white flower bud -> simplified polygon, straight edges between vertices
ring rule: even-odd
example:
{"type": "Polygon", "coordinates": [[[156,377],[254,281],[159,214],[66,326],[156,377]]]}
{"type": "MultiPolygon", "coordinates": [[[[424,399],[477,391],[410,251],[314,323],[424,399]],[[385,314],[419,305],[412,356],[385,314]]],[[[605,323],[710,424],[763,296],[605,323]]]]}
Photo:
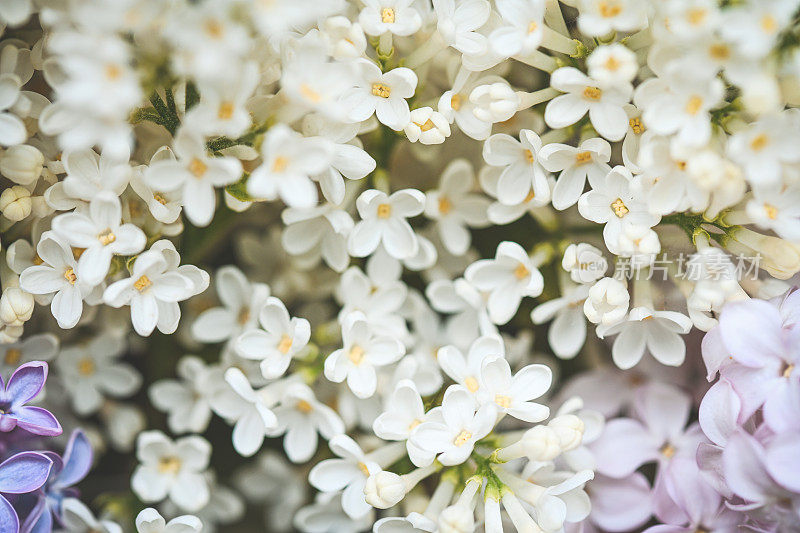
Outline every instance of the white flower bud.
{"type": "Polygon", "coordinates": [[[585,429],[584,422],[578,417],[572,414],[567,414],[553,418],[547,425],[554,430],[559,440],[562,451],[568,451],[577,448],[581,443],[585,429]]]}
{"type": "Polygon", "coordinates": [[[439,516],[438,523],[440,533],[469,533],[473,532],[475,527],[472,509],[462,505],[453,505],[444,509],[439,516]]]}
{"type": "Polygon", "coordinates": [[[0,344],[8,344],[16,342],[19,340],[23,333],[24,329],[22,326],[7,326],[0,329],[0,344]]]}
{"type": "Polygon", "coordinates": [[[510,119],[518,110],[520,103],[519,95],[506,83],[500,82],[490,84],[477,86],[470,94],[469,99],[474,104],[473,113],[479,120],[490,123],[494,123],[503,122],[510,119]]]}
{"type": "Polygon", "coordinates": [[[559,436],[555,430],[547,426],[539,425],[532,428],[525,432],[520,441],[523,454],[533,461],[549,461],[558,456],[561,452],[561,448],[559,436]]]}
{"type": "Polygon", "coordinates": [[[783,280],[791,278],[800,270],[800,249],[795,245],[781,238],[760,234],[745,228],[740,228],[733,235],[733,239],[757,252],[760,256],[758,266],[777,278],[783,280]]]}
{"type": "Polygon", "coordinates": [[[570,244],[565,251],[562,261],[562,268],[570,274],[571,279],[577,283],[590,283],[602,278],[608,267],[607,260],[599,249],[587,243],[580,243],[576,244],[570,244]]]}
{"type": "Polygon", "coordinates": [[[4,290],[0,300],[0,319],[4,323],[11,326],[21,326],[31,317],[34,307],[34,300],[32,295],[24,291],[18,287],[9,287],[4,290]]]}
{"type": "Polygon", "coordinates": [[[381,509],[386,509],[395,505],[401,501],[406,493],[406,484],[402,477],[394,473],[386,471],[381,471],[377,473],[370,475],[366,482],[364,489],[365,500],[374,507],[381,509]]]}
{"type": "Polygon", "coordinates": [[[584,304],[584,312],[588,320],[596,324],[611,325],[623,319],[628,310],[630,296],[626,287],[621,281],[609,277],[605,277],[594,284],[589,291],[589,295],[584,304]]]}
{"type": "Polygon", "coordinates": [[[17,185],[6,189],[0,195],[0,210],[5,217],[14,222],[21,221],[30,215],[32,207],[32,202],[29,190],[22,186],[17,185]]]}
{"type": "Polygon", "coordinates": [[[40,176],[44,165],[44,156],[38,149],[32,146],[22,144],[9,147],[0,157],[0,173],[16,183],[24,185],[28,185],[35,182],[40,176]]]}

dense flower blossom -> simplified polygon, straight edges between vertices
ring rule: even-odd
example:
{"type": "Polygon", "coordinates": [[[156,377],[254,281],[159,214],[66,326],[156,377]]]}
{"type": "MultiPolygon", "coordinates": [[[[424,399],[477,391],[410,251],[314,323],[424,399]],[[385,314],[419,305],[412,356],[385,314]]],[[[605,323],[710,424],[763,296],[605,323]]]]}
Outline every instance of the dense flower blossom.
{"type": "Polygon", "coordinates": [[[800,171],[800,3],[796,0],[91,0],[0,0],[0,522],[2,532],[206,533],[246,530],[329,532],[544,533],[796,531],[800,516],[800,421],[800,171]]]}

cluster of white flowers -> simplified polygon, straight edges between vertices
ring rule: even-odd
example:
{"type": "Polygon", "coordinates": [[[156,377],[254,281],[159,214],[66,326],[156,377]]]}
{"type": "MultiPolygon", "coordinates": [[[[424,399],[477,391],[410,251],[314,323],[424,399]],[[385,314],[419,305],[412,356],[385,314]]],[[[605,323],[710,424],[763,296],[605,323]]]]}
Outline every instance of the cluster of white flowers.
{"type": "Polygon", "coordinates": [[[137,464],[119,473],[140,503],[110,498],[100,520],[78,499],[66,499],[57,516],[69,531],[117,531],[147,504],[160,508],[143,510],[134,521],[140,533],[204,532],[236,527],[248,507],[266,509],[269,530],[469,533],[593,531],[590,496],[597,463],[585,445],[598,437],[604,422],[595,398],[558,395],[566,375],[608,365],[630,370],[648,357],[671,368],[700,361],[690,332],[710,330],[728,301],[783,294],[800,268],[800,112],[800,24],[796,0],[0,0],[0,283],[0,363],[3,380],[24,361],[52,361],[45,404],[67,428],[84,427],[99,450],[136,454],[137,464]]]}

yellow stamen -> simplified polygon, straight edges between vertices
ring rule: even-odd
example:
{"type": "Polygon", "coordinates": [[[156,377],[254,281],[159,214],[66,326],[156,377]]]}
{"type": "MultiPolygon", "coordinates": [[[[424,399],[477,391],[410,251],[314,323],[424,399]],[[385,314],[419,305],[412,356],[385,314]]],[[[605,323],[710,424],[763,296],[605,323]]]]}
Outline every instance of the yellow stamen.
{"type": "Polygon", "coordinates": [[[676,451],[675,447],[668,443],[667,442],[660,450],[661,454],[668,459],[673,457],[675,455],[676,451]]]}
{"type": "Polygon", "coordinates": [[[457,447],[463,446],[465,444],[472,438],[472,433],[463,429],[456,437],[452,443],[457,447]]]}
{"type": "Polygon", "coordinates": [[[291,348],[293,343],[293,338],[285,334],[283,334],[277,347],[278,351],[285,355],[288,353],[291,348]]]}
{"type": "Polygon", "coordinates": [[[425,123],[421,124],[415,123],[419,126],[421,131],[424,132],[434,128],[435,124],[430,120],[432,119],[428,119],[425,123]]]}
{"type": "Polygon", "coordinates": [[[610,205],[615,214],[618,218],[622,218],[629,213],[629,210],[620,197],[618,198],[610,205]]]}
{"type": "Polygon", "coordinates": [[[279,156],[274,159],[272,166],[272,172],[276,173],[280,173],[285,171],[288,166],[289,162],[288,158],[281,156],[279,156]]]}
{"type": "Polygon", "coordinates": [[[524,203],[527,203],[531,201],[535,198],[535,192],[532,190],[530,190],[526,197],[524,201],[524,203]]]}
{"type": "Polygon", "coordinates": [[[227,120],[231,118],[234,111],[234,107],[233,102],[225,101],[220,104],[218,111],[217,117],[222,120],[227,120]]]}
{"type": "Polygon", "coordinates": [[[74,285],[77,280],[77,277],[75,273],[73,268],[68,268],[64,273],[64,278],[72,285],[74,285]]]}
{"type": "Polygon", "coordinates": [[[638,135],[643,133],[645,130],[645,128],[641,121],[637,116],[633,118],[629,119],[629,125],[633,132],[638,135]]]}
{"type": "Polygon", "coordinates": [[[115,81],[119,79],[122,75],[122,69],[118,65],[112,64],[107,64],[104,69],[105,77],[110,81],[115,81]]]}
{"type": "Polygon", "coordinates": [[[152,285],[151,281],[146,275],[142,275],[134,284],[134,288],[141,293],[152,285]]]}
{"type": "Polygon", "coordinates": [[[438,203],[438,208],[441,213],[445,215],[449,213],[452,209],[452,204],[447,197],[440,197],[438,203]]]}
{"type": "Polygon", "coordinates": [[[760,26],[764,32],[770,34],[774,33],[777,29],[778,25],[776,19],[768,14],[763,16],[760,22],[760,26]]]}
{"type": "Polygon", "coordinates": [[[313,409],[312,405],[307,401],[303,400],[298,400],[295,406],[297,410],[301,411],[303,413],[310,413],[313,409]]]}
{"type": "Polygon", "coordinates": [[[617,1],[613,0],[611,1],[602,1],[598,3],[598,10],[602,17],[607,18],[611,18],[621,14],[622,8],[617,1]]]}
{"type": "Polygon", "coordinates": [[[497,405],[502,408],[509,408],[511,404],[511,397],[506,395],[496,394],[494,400],[497,405]]]}
{"type": "Polygon", "coordinates": [[[390,97],[391,93],[391,89],[388,85],[381,83],[373,83],[371,89],[371,93],[375,96],[381,97],[386,99],[390,97]]]}
{"type": "Polygon", "coordinates": [[[365,476],[369,476],[370,474],[369,470],[366,464],[362,462],[359,462],[358,465],[359,468],[365,476]]]}
{"type": "Polygon", "coordinates": [[[527,29],[528,34],[532,34],[533,33],[538,29],[538,25],[537,22],[533,21],[531,21],[528,26],[528,31],[527,29]]]}
{"type": "Polygon", "coordinates": [[[525,149],[523,152],[524,155],[526,160],[529,164],[533,164],[535,160],[534,155],[531,150],[525,149]]]}
{"type": "Polygon", "coordinates": [[[237,322],[241,325],[246,324],[250,319],[250,310],[247,306],[240,309],[240,310],[237,316],[237,322]]]}
{"type": "Polygon", "coordinates": [[[781,375],[785,378],[789,378],[792,374],[795,367],[795,365],[793,364],[788,364],[784,369],[781,375]]]}
{"type": "Polygon", "coordinates": [[[197,158],[193,158],[188,167],[189,171],[197,178],[200,178],[204,175],[208,168],[204,162],[197,158]]]}
{"type": "Polygon", "coordinates": [[[213,38],[218,39],[222,37],[224,32],[223,30],[223,26],[218,20],[214,19],[207,19],[204,25],[204,28],[207,34],[213,38]]]}
{"type": "Polygon", "coordinates": [[[116,241],[116,236],[109,227],[107,229],[98,234],[97,238],[102,245],[106,246],[116,241]]]}
{"type": "Polygon", "coordinates": [[[768,134],[762,133],[751,139],[750,146],[752,150],[756,152],[760,151],[765,148],[769,141],[768,134]]]}
{"type": "Polygon", "coordinates": [[[708,50],[709,54],[713,59],[720,61],[729,59],[731,54],[730,48],[725,44],[721,43],[717,43],[711,45],[708,50]]]}
{"type": "Polygon", "coordinates": [[[515,277],[520,280],[524,279],[530,275],[530,271],[524,264],[521,263],[515,268],[514,273],[515,277]]]}
{"type": "Polygon", "coordinates": [[[95,372],[95,365],[92,359],[88,358],[79,359],[78,366],[78,372],[80,375],[87,376],[93,375],[95,372]]]}
{"type": "Polygon", "coordinates": [[[464,380],[464,384],[469,391],[473,393],[477,391],[479,387],[478,381],[473,376],[469,376],[464,380]]]}
{"type": "Polygon", "coordinates": [[[381,11],[381,21],[384,23],[395,23],[395,12],[393,8],[388,7],[384,7],[381,11]]]}
{"type": "Polygon", "coordinates": [[[612,55],[607,58],[604,64],[605,68],[610,71],[614,71],[618,70],[621,65],[621,62],[617,60],[617,58],[612,55]]]}
{"type": "Polygon", "coordinates": [[[703,23],[706,18],[707,14],[707,10],[703,8],[691,8],[686,13],[686,19],[692,26],[697,26],[703,23]]]}
{"type": "Polygon", "coordinates": [[[33,265],[38,265],[36,266],[43,264],[44,260],[40,258],[38,254],[34,254],[32,261],[33,265]]]}
{"type": "Polygon", "coordinates": [[[764,209],[767,216],[770,220],[775,220],[777,217],[778,213],[778,209],[774,206],[770,204],[766,203],[764,205],[764,209]]]}
{"type": "Polygon", "coordinates": [[[597,87],[586,86],[583,91],[583,97],[587,99],[597,101],[601,99],[602,95],[602,90],[597,87]]]}
{"type": "Polygon", "coordinates": [[[421,421],[417,419],[415,419],[410,423],[408,428],[409,432],[411,431],[421,424],[421,421]]]}
{"type": "Polygon", "coordinates": [[[460,94],[456,93],[452,95],[451,100],[451,107],[453,110],[457,111],[461,108],[462,104],[462,97],[460,94]]]}
{"type": "Polygon", "coordinates": [[[300,85],[300,91],[301,95],[312,102],[317,103],[322,100],[322,96],[316,91],[312,87],[305,83],[300,85]]]}
{"type": "Polygon", "coordinates": [[[390,217],[392,212],[392,206],[389,204],[383,203],[378,205],[377,212],[377,216],[382,219],[386,219],[390,217]]]}
{"type": "Polygon", "coordinates": [[[584,164],[589,162],[592,158],[592,154],[588,151],[583,151],[585,152],[580,152],[576,154],[575,158],[577,164],[584,164]]]}
{"type": "Polygon", "coordinates": [[[676,161],[676,165],[680,171],[685,171],[688,165],[687,161],[676,161]]]}
{"type": "Polygon", "coordinates": [[[163,205],[167,205],[168,201],[162,194],[156,192],[156,193],[153,194],[153,198],[158,202],[163,205]]]}
{"type": "Polygon", "coordinates": [[[181,468],[182,462],[179,457],[171,456],[159,458],[158,470],[163,474],[177,474],[181,468]]]}
{"type": "Polygon", "coordinates": [[[363,348],[358,345],[353,345],[348,352],[348,359],[355,365],[360,365],[364,358],[365,352],[363,348]]]}
{"type": "Polygon", "coordinates": [[[699,112],[701,108],[703,103],[703,99],[697,95],[693,95],[688,101],[686,107],[686,112],[691,115],[695,115],[699,112]]]}

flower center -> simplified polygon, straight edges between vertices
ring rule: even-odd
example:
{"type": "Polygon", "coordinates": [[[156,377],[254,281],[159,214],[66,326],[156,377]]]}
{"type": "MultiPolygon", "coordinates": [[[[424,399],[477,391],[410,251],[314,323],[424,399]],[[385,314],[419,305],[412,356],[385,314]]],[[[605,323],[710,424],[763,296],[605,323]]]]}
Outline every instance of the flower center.
{"type": "Polygon", "coordinates": [[[371,89],[372,95],[387,99],[391,94],[391,89],[388,85],[381,83],[373,83],[371,89]]]}
{"type": "Polygon", "coordinates": [[[189,171],[197,178],[202,178],[208,168],[204,162],[197,158],[193,158],[188,167],[189,171]]]}
{"type": "Polygon", "coordinates": [[[506,395],[496,394],[494,400],[497,405],[502,408],[509,408],[511,404],[511,397],[506,395]]]}
{"type": "Polygon", "coordinates": [[[697,26],[703,23],[706,18],[707,14],[707,10],[702,8],[694,8],[688,10],[686,14],[686,19],[692,26],[697,26]]]}
{"type": "Polygon", "coordinates": [[[86,357],[79,360],[77,367],[80,375],[85,376],[92,376],[95,372],[95,364],[91,358],[86,357]]]}
{"type": "Polygon", "coordinates": [[[695,115],[699,112],[701,108],[703,103],[703,99],[697,95],[693,95],[688,101],[686,105],[686,112],[691,115],[695,115]]]}
{"type": "Polygon", "coordinates": [[[181,467],[182,462],[180,458],[173,456],[167,456],[159,459],[158,466],[158,471],[163,474],[177,474],[181,467]]]}
{"type": "Polygon", "coordinates": [[[726,60],[730,58],[730,48],[725,44],[721,43],[717,43],[709,46],[709,54],[713,59],[718,60],[726,60]]]}
{"type": "Polygon", "coordinates": [[[381,21],[388,24],[395,22],[395,12],[393,8],[388,7],[384,7],[381,11],[381,21]]]}
{"type": "Polygon", "coordinates": [[[65,272],[64,273],[64,278],[72,285],[74,285],[77,280],[77,277],[75,273],[73,268],[67,268],[65,272]]]}
{"type": "Polygon", "coordinates": [[[146,275],[142,275],[139,279],[134,282],[134,287],[139,293],[143,292],[152,285],[151,281],[146,275]]]}
{"type": "Polygon", "coordinates": [[[32,261],[33,265],[38,265],[36,266],[43,264],[44,261],[43,260],[38,254],[34,254],[32,261]]]}
{"type": "Polygon", "coordinates": [[[245,325],[249,321],[250,317],[250,311],[249,307],[244,307],[240,309],[240,310],[237,316],[237,322],[241,325],[245,325]]]}
{"type": "Polygon", "coordinates": [[[462,97],[460,94],[456,93],[452,95],[451,100],[451,107],[453,110],[457,111],[461,108],[462,104],[462,97]]]}
{"type": "Polygon", "coordinates": [[[529,35],[533,33],[538,29],[538,25],[536,21],[530,21],[527,31],[529,35]]]}
{"type": "Polygon", "coordinates": [[[435,124],[430,120],[432,119],[427,119],[423,124],[415,123],[418,127],[419,126],[421,131],[424,132],[429,131],[429,130],[434,128],[435,124]]]}
{"type": "Polygon", "coordinates": [[[751,149],[756,152],[760,151],[765,148],[768,143],[769,139],[766,133],[762,133],[757,136],[753,138],[750,144],[751,149]]]}
{"type": "Polygon", "coordinates": [[[218,20],[214,19],[208,19],[205,23],[204,28],[207,34],[211,37],[215,39],[220,39],[223,35],[223,26],[218,20]]]}
{"type": "Polygon", "coordinates": [[[355,365],[360,365],[364,358],[365,352],[363,348],[358,345],[353,345],[348,352],[348,359],[355,365]]]}
{"type": "Polygon", "coordinates": [[[615,17],[621,13],[622,8],[617,1],[602,1],[598,3],[598,10],[602,17],[607,18],[615,17]]]}
{"type": "Polygon", "coordinates": [[[675,447],[668,443],[661,447],[660,452],[664,457],[668,459],[673,457],[675,455],[676,451],[675,447]]]}
{"type": "Polygon", "coordinates": [[[370,473],[366,464],[362,462],[358,462],[358,466],[359,468],[365,476],[369,476],[371,474],[370,473]]]}
{"type": "Polygon", "coordinates": [[[104,73],[106,78],[110,81],[115,81],[119,79],[122,75],[122,69],[118,65],[114,64],[107,64],[104,69],[104,73]]]}
{"type": "Polygon", "coordinates": [[[478,390],[479,386],[478,382],[475,377],[471,376],[467,376],[464,381],[464,384],[468,390],[472,393],[476,392],[478,390]]]}
{"type": "Polygon", "coordinates": [[[775,220],[777,217],[778,213],[778,209],[774,206],[770,204],[766,203],[764,205],[764,210],[767,216],[770,220],[775,220]]]}
{"type": "Polygon", "coordinates": [[[22,351],[16,348],[7,349],[4,360],[7,365],[17,365],[20,360],[22,356],[22,351]]]}
{"type": "Polygon", "coordinates": [[[591,152],[587,151],[583,151],[576,154],[575,159],[577,164],[581,165],[582,164],[588,163],[592,158],[591,152]]]}
{"type": "Polygon", "coordinates": [[[438,208],[441,213],[447,215],[452,209],[452,204],[448,198],[444,197],[440,197],[438,201],[438,208]]]}
{"type": "Polygon", "coordinates": [[[531,150],[527,149],[523,149],[523,153],[526,160],[529,164],[533,164],[535,160],[534,155],[531,150]]]}
{"type": "Polygon", "coordinates": [[[777,23],[774,17],[768,14],[763,16],[760,22],[760,25],[763,31],[770,34],[775,32],[777,28],[777,23]]]}
{"type": "Polygon", "coordinates": [[[217,117],[222,120],[227,120],[231,118],[233,114],[234,109],[233,102],[225,101],[220,104],[218,111],[217,117]]]}
{"type": "Polygon", "coordinates": [[[293,339],[289,335],[283,334],[277,347],[278,351],[285,355],[288,353],[291,348],[293,343],[293,339]]]}
{"type": "Polygon", "coordinates": [[[466,430],[462,430],[454,439],[453,443],[456,447],[460,447],[467,443],[472,437],[472,433],[466,430]]]}
{"type": "Polygon", "coordinates": [[[158,202],[163,205],[167,205],[168,201],[162,194],[158,193],[153,193],[153,198],[158,202]]]}
{"type": "Polygon", "coordinates": [[[620,197],[615,200],[615,201],[610,204],[610,206],[614,212],[614,213],[618,218],[622,218],[629,213],[629,210],[620,197]]]}
{"type": "Polygon", "coordinates": [[[300,91],[301,95],[312,102],[317,103],[321,101],[322,99],[321,95],[306,83],[303,83],[300,87],[300,91]]]}
{"type": "Polygon", "coordinates": [[[389,218],[392,212],[392,208],[390,204],[383,203],[378,206],[377,210],[377,214],[378,218],[385,219],[389,218]]]}
{"type": "Polygon", "coordinates": [[[524,203],[527,203],[534,199],[535,195],[535,192],[532,190],[530,190],[526,197],[524,201],[524,203]]]}
{"type": "Polygon", "coordinates": [[[583,97],[587,99],[597,101],[601,99],[602,95],[602,91],[599,87],[588,86],[583,89],[583,97]]]}
{"type": "Polygon", "coordinates": [[[288,158],[281,156],[279,156],[274,159],[272,166],[272,171],[276,173],[280,173],[285,171],[288,166],[289,162],[288,158]]]}
{"type": "Polygon", "coordinates": [[[409,432],[413,430],[422,423],[421,422],[421,421],[417,419],[414,419],[409,425],[408,430],[409,432]]]}
{"type": "Polygon", "coordinates": [[[312,405],[307,401],[305,400],[298,400],[295,406],[297,410],[298,410],[303,413],[310,413],[313,409],[312,405]]]}
{"type": "Polygon", "coordinates": [[[621,65],[620,61],[616,60],[618,59],[612,55],[607,58],[604,64],[605,68],[610,71],[614,71],[618,70],[621,65]]]}
{"type": "Polygon", "coordinates": [[[644,132],[645,128],[641,121],[639,117],[629,119],[629,125],[633,132],[638,135],[644,132]]]}
{"type": "Polygon", "coordinates": [[[116,236],[109,227],[107,229],[98,234],[97,238],[102,245],[106,246],[116,241],[116,236]]]}
{"type": "Polygon", "coordinates": [[[514,274],[517,279],[522,280],[529,276],[530,272],[528,268],[524,264],[520,263],[514,270],[514,274]]]}
{"type": "Polygon", "coordinates": [[[790,363],[786,365],[782,373],[783,378],[787,378],[791,377],[795,367],[795,365],[790,363]]]}

